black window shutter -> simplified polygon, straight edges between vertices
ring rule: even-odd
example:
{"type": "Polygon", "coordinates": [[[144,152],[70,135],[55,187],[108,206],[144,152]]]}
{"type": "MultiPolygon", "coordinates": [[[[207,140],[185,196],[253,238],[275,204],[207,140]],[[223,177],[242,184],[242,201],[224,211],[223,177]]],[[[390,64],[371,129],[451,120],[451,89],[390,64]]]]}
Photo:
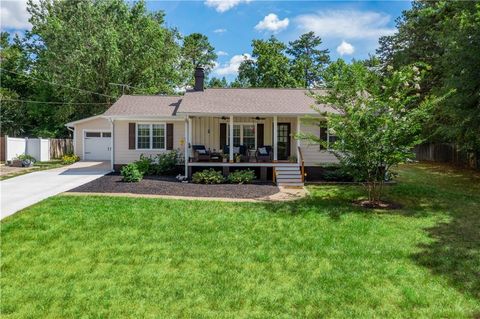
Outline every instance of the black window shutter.
{"type": "MultiPolygon", "coordinates": [[[[320,140],[323,142],[327,142],[327,128],[325,127],[320,127],[320,140]]],[[[326,149],[327,148],[323,145],[320,145],[320,150],[326,149]]]]}
{"type": "Polygon", "coordinates": [[[135,149],[136,129],[136,124],[134,123],[129,123],[129,149],[135,149]]]}
{"type": "Polygon", "coordinates": [[[173,123],[167,123],[166,126],[166,145],[167,143],[166,148],[168,150],[173,150],[173,140],[174,130],[173,123]]]}
{"type": "Polygon", "coordinates": [[[224,149],[224,148],[227,143],[227,137],[226,135],[227,131],[227,127],[226,123],[220,123],[220,149],[224,149]]]}
{"type": "Polygon", "coordinates": [[[264,124],[257,124],[257,146],[259,147],[263,147],[264,145],[264,124]]]}

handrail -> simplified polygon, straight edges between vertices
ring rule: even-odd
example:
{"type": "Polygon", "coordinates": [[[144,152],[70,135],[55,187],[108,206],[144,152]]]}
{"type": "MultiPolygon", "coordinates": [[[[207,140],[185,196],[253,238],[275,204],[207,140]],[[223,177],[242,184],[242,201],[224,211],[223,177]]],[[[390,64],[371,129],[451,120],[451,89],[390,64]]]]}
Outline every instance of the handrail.
{"type": "Polygon", "coordinates": [[[304,160],[302,152],[300,146],[297,146],[300,157],[301,167],[301,171],[302,183],[305,182],[305,175],[306,175],[305,173],[304,160]]]}

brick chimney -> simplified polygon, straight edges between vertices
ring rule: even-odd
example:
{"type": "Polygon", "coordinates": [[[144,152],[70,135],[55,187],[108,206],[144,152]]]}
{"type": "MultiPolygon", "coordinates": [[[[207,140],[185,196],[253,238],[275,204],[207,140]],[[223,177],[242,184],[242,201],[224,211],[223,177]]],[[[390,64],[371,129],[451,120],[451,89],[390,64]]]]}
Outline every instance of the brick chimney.
{"type": "Polygon", "coordinates": [[[197,91],[204,91],[204,80],[205,76],[204,69],[201,67],[197,67],[195,70],[194,76],[195,78],[194,90],[197,91]]]}

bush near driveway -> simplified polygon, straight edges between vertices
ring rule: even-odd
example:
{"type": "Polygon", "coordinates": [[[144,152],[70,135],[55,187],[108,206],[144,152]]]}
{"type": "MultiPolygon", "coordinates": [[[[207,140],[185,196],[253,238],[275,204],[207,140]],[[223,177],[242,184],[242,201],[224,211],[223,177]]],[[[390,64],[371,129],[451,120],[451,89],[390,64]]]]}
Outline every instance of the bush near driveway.
{"type": "Polygon", "coordinates": [[[62,156],[61,161],[63,165],[69,165],[74,163],[80,160],[79,156],[78,156],[74,154],[67,154],[62,156]]]}
{"type": "Polygon", "coordinates": [[[124,317],[291,318],[475,318],[480,312],[480,233],[480,175],[423,165],[402,167],[398,185],[386,188],[386,197],[405,206],[402,210],[369,212],[350,203],[363,195],[361,188],[353,186],[321,186],[309,188],[311,197],[294,202],[268,203],[233,203],[209,201],[190,201],[88,196],[57,196],[44,201],[2,221],[1,269],[0,280],[2,316],[6,318],[124,317]]]}

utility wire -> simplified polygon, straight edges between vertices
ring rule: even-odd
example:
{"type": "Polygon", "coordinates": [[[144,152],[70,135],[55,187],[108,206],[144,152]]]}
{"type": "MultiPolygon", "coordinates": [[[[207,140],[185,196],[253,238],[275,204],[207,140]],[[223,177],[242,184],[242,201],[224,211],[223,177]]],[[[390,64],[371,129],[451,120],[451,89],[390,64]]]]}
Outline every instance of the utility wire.
{"type": "Polygon", "coordinates": [[[91,91],[78,88],[71,87],[67,85],[60,84],[37,78],[24,74],[8,70],[4,69],[5,68],[0,68],[0,70],[14,74],[22,76],[47,83],[71,89],[76,90],[87,93],[105,97],[113,98],[115,97],[104,94],[99,93],[91,91]]]}
{"type": "Polygon", "coordinates": [[[30,103],[47,104],[64,104],[69,105],[67,104],[82,105],[98,105],[111,104],[113,103],[105,102],[88,103],[84,102],[79,103],[73,102],[58,102],[38,101],[30,100],[12,99],[0,99],[0,102],[6,101],[10,101],[26,103],[30,103]]]}

